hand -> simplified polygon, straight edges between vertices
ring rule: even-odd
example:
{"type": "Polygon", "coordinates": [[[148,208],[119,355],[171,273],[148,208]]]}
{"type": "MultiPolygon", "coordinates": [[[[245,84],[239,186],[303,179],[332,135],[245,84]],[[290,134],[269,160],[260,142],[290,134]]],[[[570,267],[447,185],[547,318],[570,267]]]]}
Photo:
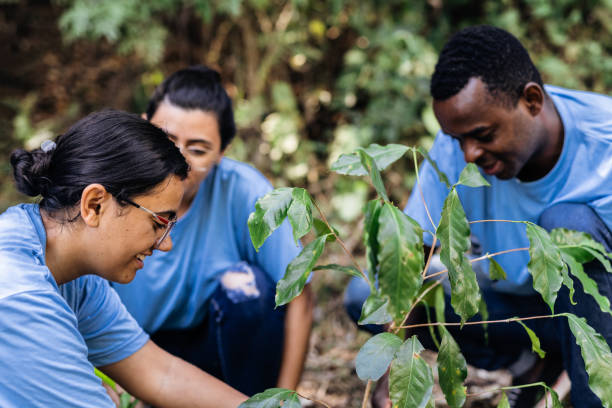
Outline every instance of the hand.
{"type": "Polygon", "coordinates": [[[389,372],[387,371],[378,381],[372,395],[371,399],[372,407],[375,408],[392,408],[392,403],[389,397],[389,372]]]}

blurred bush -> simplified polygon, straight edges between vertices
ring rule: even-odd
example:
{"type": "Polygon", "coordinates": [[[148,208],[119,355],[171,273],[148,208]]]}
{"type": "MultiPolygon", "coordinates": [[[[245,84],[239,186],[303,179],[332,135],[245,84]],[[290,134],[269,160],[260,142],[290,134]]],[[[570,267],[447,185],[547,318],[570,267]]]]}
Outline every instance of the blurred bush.
{"type": "MultiPolygon", "coordinates": [[[[58,12],[57,22],[67,47],[82,47],[88,44],[107,44],[116,55],[112,70],[118,74],[128,65],[133,72],[133,82],[123,84],[131,93],[130,103],[116,108],[142,111],[151,92],[164,76],[183,66],[196,63],[208,64],[220,70],[227,89],[234,101],[240,136],[232,145],[229,155],[252,163],[266,173],[276,185],[305,185],[323,201],[326,208],[342,209],[337,216],[349,222],[359,215],[350,209],[359,206],[369,196],[361,184],[328,174],[327,165],[341,153],[350,151],[360,144],[397,142],[429,146],[438,127],[431,108],[428,85],[440,48],[452,33],[465,26],[484,23],[496,25],[513,33],[525,44],[547,83],[609,94],[612,88],[612,0],[412,0],[326,0],[53,0],[51,4],[58,12]],[[329,201],[334,190],[339,198],[329,201]]],[[[401,205],[407,199],[409,182],[413,180],[412,163],[398,163],[386,176],[394,199],[401,205]]],[[[14,119],[15,132],[23,134],[23,127],[14,119]]],[[[35,123],[29,135],[40,134],[35,123]]],[[[56,115],[67,115],[65,105],[56,115]]],[[[96,107],[95,103],[88,103],[87,109],[96,107]]],[[[80,103],[78,94],[73,102],[80,103]]]]}

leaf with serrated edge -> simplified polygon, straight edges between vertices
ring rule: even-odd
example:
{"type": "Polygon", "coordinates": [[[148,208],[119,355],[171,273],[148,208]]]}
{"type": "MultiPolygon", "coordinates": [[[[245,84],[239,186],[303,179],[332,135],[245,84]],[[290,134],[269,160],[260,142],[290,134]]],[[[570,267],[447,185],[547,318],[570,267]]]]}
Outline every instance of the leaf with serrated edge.
{"type": "Polygon", "coordinates": [[[313,271],[328,270],[340,272],[355,277],[362,278],[363,276],[357,268],[353,266],[346,266],[335,264],[328,264],[326,265],[321,265],[313,268],[313,271]]]}
{"type": "Polygon", "coordinates": [[[316,238],[316,239],[304,247],[298,256],[291,261],[287,268],[284,276],[277,284],[276,289],[277,293],[275,298],[276,306],[280,306],[290,302],[301,293],[310,273],[323,251],[327,237],[327,235],[316,238]]]}
{"type": "Polygon", "coordinates": [[[302,188],[294,188],[292,194],[293,201],[289,207],[287,213],[291,226],[292,224],[294,240],[297,244],[298,240],[308,233],[312,226],[313,221],[312,214],[312,200],[308,192],[302,188]]]}
{"type": "Polygon", "coordinates": [[[389,333],[381,333],[370,338],[361,348],[356,358],[356,370],[359,377],[362,381],[373,380],[377,380],[386,372],[389,365],[394,358],[397,352],[402,344],[402,340],[396,335],[389,333]]]}
{"type": "Polygon", "coordinates": [[[448,178],[445,173],[442,172],[439,168],[436,162],[431,158],[429,154],[424,148],[420,147],[417,150],[430,164],[434,170],[437,174],[440,181],[441,182],[449,189],[451,189],[451,185],[448,178]]]}
{"type": "Polygon", "coordinates": [[[506,272],[504,270],[499,263],[492,258],[489,258],[489,275],[491,280],[506,280],[507,278],[506,272]]]}
{"type": "Polygon", "coordinates": [[[580,346],[582,355],[589,378],[589,385],[591,389],[601,400],[603,407],[610,408],[612,405],[612,372],[612,354],[606,340],[589,325],[584,318],[580,318],[570,313],[563,313],[568,319],[569,326],[576,339],[576,343],[580,346]]]}
{"type": "Polygon", "coordinates": [[[502,392],[502,396],[499,403],[498,402],[497,408],[510,408],[509,402],[507,396],[505,392],[502,392]]]}
{"type": "Polygon", "coordinates": [[[464,168],[460,174],[459,180],[456,185],[464,185],[470,187],[478,187],[485,186],[490,187],[490,185],[486,179],[482,176],[477,167],[474,163],[468,163],[464,168]]]}
{"type": "Polygon", "coordinates": [[[372,292],[363,304],[361,316],[358,324],[362,325],[371,324],[385,324],[389,323],[393,320],[392,317],[388,311],[389,301],[388,296],[382,297],[376,292],[372,292]]]}
{"type": "Polygon", "coordinates": [[[379,196],[385,201],[389,201],[380,172],[373,158],[366,153],[363,149],[358,149],[357,152],[361,160],[362,165],[367,169],[373,186],[374,186],[379,196]]]}
{"type": "Polygon", "coordinates": [[[425,408],[431,398],[434,382],[433,375],[430,368],[423,358],[419,355],[423,348],[416,336],[413,336],[403,343],[397,353],[396,358],[392,361],[389,377],[389,395],[394,407],[403,408],[425,408]]]}
{"type": "Polygon", "coordinates": [[[533,330],[529,328],[526,324],[519,320],[515,321],[520,324],[524,329],[528,335],[531,341],[532,345],[532,351],[538,354],[540,358],[544,358],[546,354],[545,351],[542,350],[540,345],[540,341],[538,337],[533,330]]]}
{"type": "Polygon", "coordinates": [[[238,406],[238,408],[280,408],[282,403],[282,408],[298,408],[302,407],[296,392],[288,389],[278,388],[272,388],[264,391],[264,392],[256,394],[238,406]]]}
{"type": "Polygon", "coordinates": [[[580,281],[583,287],[583,291],[593,297],[600,308],[602,312],[612,314],[610,300],[605,296],[603,296],[599,293],[597,283],[584,272],[583,266],[570,255],[562,251],[563,260],[567,263],[570,273],[580,281]]]}
{"type": "Polygon", "coordinates": [[[475,273],[465,253],[470,247],[470,228],[456,190],[453,188],[445,200],[437,233],[441,244],[440,259],[447,268],[451,286],[451,303],[455,311],[461,318],[462,323],[477,313],[481,296],[475,273]]]}
{"type": "Polygon", "coordinates": [[[438,354],[437,361],[440,387],[442,388],[448,404],[451,408],[462,407],[466,399],[466,393],[463,384],[467,376],[467,368],[466,361],[460,351],[459,347],[446,328],[442,327],[442,340],[438,354]]]}
{"type": "Polygon", "coordinates": [[[368,270],[368,274],[370,281],[370,285],[373,291],[375,289],[373,285],[378,267],[378,258],[379,246],[377,238],[379,227],[379,217],[382,204],[379,199],[374,199],[367,203],[364,210],[365,215],[364,222],[364,232],[363,237],[366,254],[368,270]]]}
{"type": "MultiPolygon", "coordinates": [[[[396,144],[390,144],[383,146],[376,144],[372,144],[363,150],[372,157],[376,163],[377,168],[382,171],[391,164],[403,156],[410,148],[407,146],[396,144]]],[[[331,170],[340,174],[356,176],[363,176],[369,173],[364,167],[358,155],[355,152],[350,154],[343,154],[331,165],[331,170]]]]}
{"type": "Polygon", "coordinates": [[[422,284],[423,280],[421,273],[424,266],[424,261],[422,235],[422,230],[418,224],[393,205],[385,203],[381,211],[379,218],[380,227],[378,233],[378,241],[380,245],[379,262],[379,285],[382,294],[390,296],[389,311],[397,323],[402,321],[405,313],[409,310],[422,284]]]}
{"type": "Polygon", "coordinates": [[[248,219],[248,224],[251,240],[256,250],[258,250],[275,229],[279,227],[287,215],[287,211],[292,201],[292,188],[279,188],[274,190],[257,200],[255,207],[255,211],[251,213],[248,219]]]}
{"type": "Polygon", "coordinates": [[[533,286],[535,290],[539,292],[544,300],[549,306],[554,314],[554,304],[557,297],[557,293],[561,287],[563,280],[561,272],[565,265],[562,260],[559,249],[553,244],[546,230],[532,223],[526,223],[526,230],[530,243],[529,251],[530,257],[528,265],[528,269],[533,278],[533,286]]]}

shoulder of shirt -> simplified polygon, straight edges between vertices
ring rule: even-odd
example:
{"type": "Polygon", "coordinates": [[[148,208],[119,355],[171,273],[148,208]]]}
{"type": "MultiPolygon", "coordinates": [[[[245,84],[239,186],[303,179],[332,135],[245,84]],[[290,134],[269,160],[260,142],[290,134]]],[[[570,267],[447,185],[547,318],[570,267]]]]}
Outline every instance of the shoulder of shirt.
{"type": "Polygon", "coordinates": [[[225,182],[232,180],[237,184],[234,186],[242,189],[260,191],[267,191],[271,189],[271,185],[264,175],[251,165],[246,163],[227,158],[223,158],[217,167],[217,173],[216,177],[225,182]]]}

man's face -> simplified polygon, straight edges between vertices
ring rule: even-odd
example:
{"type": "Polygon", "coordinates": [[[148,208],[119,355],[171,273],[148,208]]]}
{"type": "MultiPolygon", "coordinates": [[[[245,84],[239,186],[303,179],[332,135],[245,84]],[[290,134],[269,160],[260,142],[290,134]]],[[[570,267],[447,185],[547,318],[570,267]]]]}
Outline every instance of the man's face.
{"type": "Polygon", "coordinates": [[[203,111],[199,109],[184,109],[167,102],[162,101],[150,122],[164,130],[181,151],[185,157],[191,168],[187,179],[183,182],[185,189],[184,201],[190,202],[197,192],[200,184],[206,177],[215,164],[219,163],[223,155],[221,148],[221,139],[217,117],[214,113],[203,111]]]}
{"type": "Polygon", "coordinates": [[[535,179],[531,172],[539,151],[543,145],[538,116],[539,111],[530,110],[522,97],[515,107],[510,107],[488,91],[485,84],[478,78],[471,78],[463,89],[452,97],[443,101],[434,101],[434,112],[443,132],[458,140],[464,153],[465,160],[476,164],[486,173],[501,179],[510,179],[514,177],[524,180],[535,179]]]}

